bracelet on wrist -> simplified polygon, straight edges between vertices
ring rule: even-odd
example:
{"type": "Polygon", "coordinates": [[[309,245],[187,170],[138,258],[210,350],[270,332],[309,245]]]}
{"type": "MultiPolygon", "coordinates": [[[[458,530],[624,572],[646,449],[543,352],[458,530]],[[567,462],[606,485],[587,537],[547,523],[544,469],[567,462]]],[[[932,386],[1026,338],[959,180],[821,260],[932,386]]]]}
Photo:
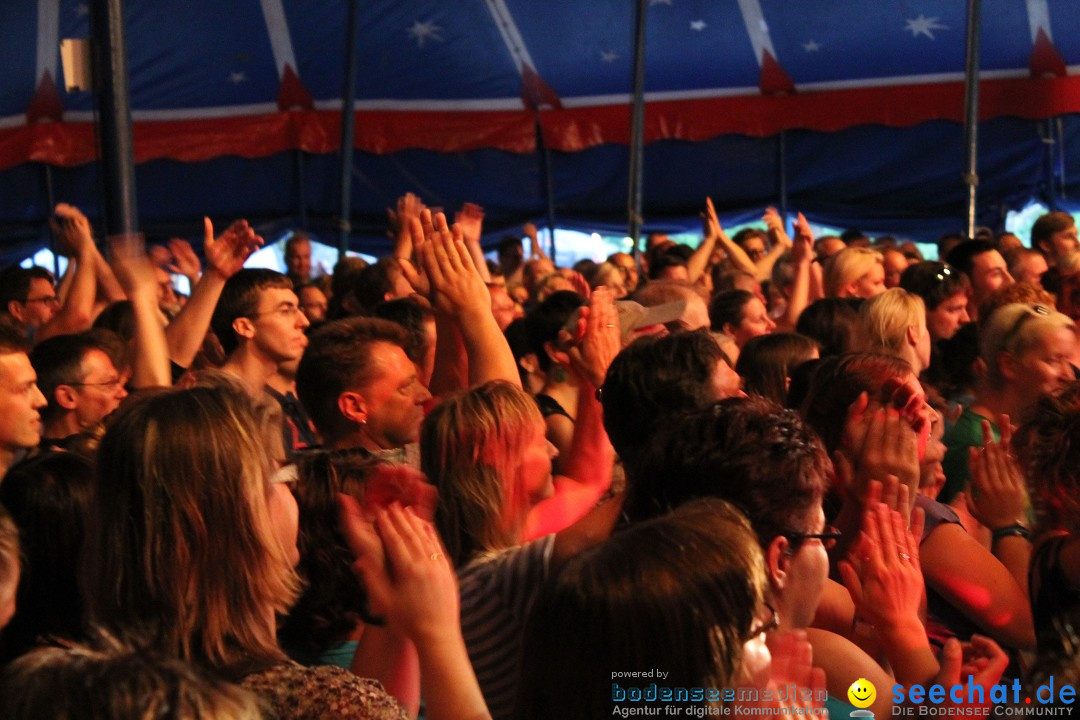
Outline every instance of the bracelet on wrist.
{"type": "Polygon", "coordinates": [[[1000,539],[1013,536],[1021,537],[1030,542],[1033,536],[1031,530],[1021,523],[1015,523],[1010,525],[997,528],[992,531],[992,543],[1000,539]]]}

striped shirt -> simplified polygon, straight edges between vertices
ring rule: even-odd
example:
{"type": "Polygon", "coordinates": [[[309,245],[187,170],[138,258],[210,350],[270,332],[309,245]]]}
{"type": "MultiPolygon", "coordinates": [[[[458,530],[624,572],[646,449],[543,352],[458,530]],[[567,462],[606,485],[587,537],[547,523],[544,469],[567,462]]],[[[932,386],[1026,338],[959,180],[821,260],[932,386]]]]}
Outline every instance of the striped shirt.
{"type": "Polygon", "coordinates": [[[493,720],[508,720],[513,717],[522,658],[522,646],[525,623],[534,600],[547,575],[555,536],[549,535],[526,544],[476,558],[462,569],[459,575],[462,629],[469,656],[493,720]]]}

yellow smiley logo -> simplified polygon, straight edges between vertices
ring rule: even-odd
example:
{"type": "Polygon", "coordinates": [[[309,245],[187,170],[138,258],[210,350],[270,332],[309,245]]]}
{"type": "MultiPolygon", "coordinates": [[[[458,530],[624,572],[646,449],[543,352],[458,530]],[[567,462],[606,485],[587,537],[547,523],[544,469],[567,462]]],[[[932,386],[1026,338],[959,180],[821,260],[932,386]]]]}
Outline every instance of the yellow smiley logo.
{"type": "Polygon", "coordinates": [[[860,678],[849,687],[847,695],[850,703],[856,707],[862,709],[869,707],[876,700],[876,689],[874,685],[864,678],[860,678]]]}

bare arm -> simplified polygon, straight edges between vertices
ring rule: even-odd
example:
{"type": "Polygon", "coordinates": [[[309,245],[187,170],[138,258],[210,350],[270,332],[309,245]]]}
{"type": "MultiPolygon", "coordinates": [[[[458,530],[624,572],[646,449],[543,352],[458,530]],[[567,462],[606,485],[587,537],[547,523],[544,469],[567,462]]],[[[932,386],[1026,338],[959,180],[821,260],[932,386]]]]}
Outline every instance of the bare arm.
{"type": "Polygon", "coordinates": [[[735,269],[743,271],[749,274],[756,275],[757,271],[756,267],[742,248],[731,240],[719,223],[711,198],[707,197],[705,217],[707,229],[707,235],[714,236],[724,250],[735,269]]]}
{"type": "Polygon", "coordinates": [[[172,385],[163,321],[157,302],[157,289],[154,279],[152,266],[140,241],[133,237],[123,237],[116,238],[110,248],[116,274],[133,306],[135,321],[132,354],[133,359],[132,388],[142,388],[172,385]]]}
{"type": "Polygon", "coordinates": [[[535,258],[541,258],[550,260],[540,245],[538,238],[538,232],[536,226],[532,223],[527,223],[522,227],[523,233],[530,239],[530,259],[535,258]]]}
{"type": "MultiPolygon", "coordinates": [[[[778,259],[791,248],[791,241],[786,232],[776,233],[773,226],[769,226],[771,246],[770,251],[756,263],[756,276],[759,282],[771,278],[772,270],[778,259]]],[[[779,221],[775,208],[769,207],[766,212],[766,219],[771,213],[779,221]]],[[[779,226],[782,231],[783,225],[780,221],[779,226]]]]}
{"type": "Polygon", "coordinates": [[[404,706],[411,717],[417,717],[420,704],[420,668],[416,649],[410,640],[388,628],[368,625],[364,629],[351,662],[350,671],[359,677],[370,678],[380,681],[387,692],[394,697],[404,706]]]}
{"type": "Polygon", "coordinates": [[[465,203],[462,208],[455,216],[455,224],[461,227],[462,235],[474,265],[477,269],[485,283],[491,283],[491,276],[484,257],[480,241],[482,236],[483,210],[480,206],[472,203],[465,203]]]}
{"type": "Polygon", "coordinates": [[[600,286],[594,290],[588,310],[583,319],[585,326],[580,346],[570,349],[574,370],[579,376],[578,408],[571,447],[563,467],[566,475],[555,478],[555,494],[530,510],[525,531],[526,537],[537,537],[564,529],[588,513],[610,487],[613,467],[614,453],[603,426],[601,405],[596,396],[596,388],[601,385],[608,366],[620,348],[617,314],[609,289],[600,286]]]}
{"type": "Polygon", "coordinates": [[[204,244],[207,261],[207,270],[193,287],[190,298],[166,329],[169,358],[179,366],[188,369],[198,353],[210,324],[213,313],[227,279],[240,270],[251,253],[263,243],[263,239],[256,235],[245,220],[237,220],[218,238],[214,238],[212,223],[208,217],[204,217],[204,244]]]}
{"type": "MultiPolygon", "coordinates": [[[[797,236],[792,248],[792,254],[795,267],[795,276],[791,294],[784,312],[777,322],[777,331],[786,332],[794,332],[799,316],[809,303],[811,280],[811,267],[813,255],[813,237],[805,217],[799,212],[797,226],[797,236]]],[[[783,227],[778,215],[766,213],[766,221],[771,230],[774,224],[778,225],[777,233],[783,233],[783,227]]]]}
{"type": "Polygon", "coordinates": [[[56,335],[80,332],[90,327],[96,294],[95,269],[97,250],[95,246],[89,222],[83,213],[73,206],[61,202],[55,209],[55,214],[59,221],[54,223],[54,230],[60,235],[63,246],[70,248],[75,266],[69,288],[61,306],[52,318],[38,330],[36,340],[39,341],[56,335]]]}
{"type": "MultiPolygon", "coordinates": [[[[436,311],[443,318],[442,327],[452,322],[457,329],[467,361],[469,386],[475,386],[493,380],[504,380],[520,387],[520,377],[511,351],[491,311],[490,294],[465,245],[459,225],[448,229],[444,214],[423,210],[420,219],[411,222],[411,234],[417,258],[424,271],[423,278],[411,263],[403,262],[402,267],[408,281],[415,287],[429,285],[429,296],[436,311]]],[[[440,331],[437,340],[437,358],[436,373],[440,373],[439,358],[453,358],[455,348],[447,348],[441,354],[439,345],[454,341],[451,334],[440,331]]]]}

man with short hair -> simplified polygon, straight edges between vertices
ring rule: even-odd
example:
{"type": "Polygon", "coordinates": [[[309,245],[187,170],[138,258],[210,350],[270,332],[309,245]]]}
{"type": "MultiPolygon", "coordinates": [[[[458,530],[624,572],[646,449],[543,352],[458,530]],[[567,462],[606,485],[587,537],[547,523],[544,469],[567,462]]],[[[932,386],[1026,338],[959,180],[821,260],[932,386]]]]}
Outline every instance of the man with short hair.
{"type": "Polygon", "coordinates": [[[410,340],[406,330],[396,323],[376,318],[350,318],[327,324],[312,334],[310,345],[301,360],[296,377],[298,394],[327,447],[335,448],[361,447],[372,452],[386,454],[417,441],[426,403],[432,396],[420,381],[417,368],[404,351],[410,340]]]}
{"type": "Polygon", "coordinates": [[[948,255],[947,260],[948,264],[967,275],[971,283],[971,293],[969,298],[968,313],[973,320],[978,320],[978,307],[991,293],[1001,287],[1013,284],[1014,280],[1007,267],[1005,260],[992,243],[985,240],[968,240],[955,246],[948,255]]]}
{"type": "Polygon", "coordinates": [[[41,420],[40,411],[47,403],[36,383],[36,374],[27,355],[26,341],[18,329],[5,322],[0,322],[0,477],[28,450],[39,444],[41,435],[41,420]]]}
{"type": "Polygon", "coordinates": [[[50,442],[62,443],[65,439],[94,427],[117,408],[127,394],[121,375],[99,341],[88,333],[55,336],[40,343],[30,352],[30,360],[37,374],[38,384],[48,403],[42,413],[44,424],[43,436],[50,442]]]}
{"type": "Polygon", "coordinates": [[[311,281],[311,244],[307,234],[296,230],[286,241],[284,251],[284,258],[287,269],[286,273],[296,289],[302,288],[311,281]]]}
{"type": "Polygon", "coordinates": [[[1042,252],[1051,267],[1057,266],[1066,255],[1077,250],[1080,245],[1080,240],[1074,218],[1067,212],[1055,211],[1040,216],[1032,226],[1031,235],[1031,245],[1042,252]]]}
{"type": "Polygon", "coordinates": [[[287,276],[269,269],[242,269],[227,280],[214,310],[211,326],[221,343],[227,358],[222,369],[240,377],[254,394],[260,392],[281,363],[298,359],[303,353],[308,341],[304,331],[310,324],[299,308],[298,299],[287,276]]]}

